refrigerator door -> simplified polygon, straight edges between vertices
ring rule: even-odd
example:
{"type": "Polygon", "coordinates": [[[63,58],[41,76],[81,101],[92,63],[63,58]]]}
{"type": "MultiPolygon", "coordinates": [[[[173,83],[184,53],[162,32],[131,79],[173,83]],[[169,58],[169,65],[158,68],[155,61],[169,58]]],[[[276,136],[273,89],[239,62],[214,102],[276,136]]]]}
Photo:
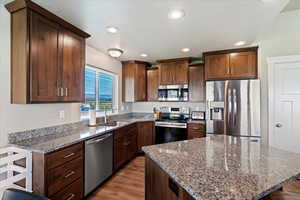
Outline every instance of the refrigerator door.
{"type": "Polygon", "coordinates": [[[206,86],[207,110],[206,108],[207,120],[207,134],[223,134],[237,136],[243,136],[260,137],[260,80],[227,80],[225,81],[207,81],[206,86]]]}
{"type": "Polygon", "coordinates": [[[229,135],[238,136],[243,136],[260,137],[260,80],[231,80],[226,82],[227,88],[227,100],[225,106],[226,115],[225,122],[225,134],[229,135]]]}
{"type": "Polygon", "coordinates": [[[225,108],[225,86],[226,81],[207,81],[206,84],[206,98],[207,102],[206,111],[206,129],[208,134],[225,134],[224,124],[225,108]]]}

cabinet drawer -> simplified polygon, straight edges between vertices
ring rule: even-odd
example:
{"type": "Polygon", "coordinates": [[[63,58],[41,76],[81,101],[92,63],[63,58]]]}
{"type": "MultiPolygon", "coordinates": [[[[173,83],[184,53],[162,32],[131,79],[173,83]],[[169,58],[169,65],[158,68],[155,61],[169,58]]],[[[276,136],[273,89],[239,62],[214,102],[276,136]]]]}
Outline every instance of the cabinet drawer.
{"type": "Polygon", "coordinates": [[[48,173],[48,195],[50,196],[54,194],[77,179],[81,177],[83,177],[83,158],[79,157],[67,163],[66,164],[50,170],[48,173]]]}
{"type": "Polygon", "coordinates": [[[192,123],[188,124],[188,129],[194,131],[192,130],[199,131],[205,131],[205,125],[204,124],[196,123],[192,123]]]}
{"type": "Polygon", "coordinates": [[[53,196],[50,198],[53,200],[78,200],[82,199],[83,195],[83,178],[79,178],[79,179],[75,181],[75,182],[68,186],[64,189],[53,196]]]}
{"type": "Polygon", "coordinates": [[[133,125],[129,125],[125,127],[123,127],[121,128],[116,130],[115,133],[114,138],[117,139],[121,137],[127,136],[133,134],[137,132],[137,125],[135,124],[131,124],[133,125]]]}
{"type": "Polygon", "coordinates": [[[52,153],[47,156],[47,168],[50,169],[54,168],[58,166],[74,159],[75,158],[83,156],[83,150],[82,143],[80,143],[56,152],[52,153]]]}

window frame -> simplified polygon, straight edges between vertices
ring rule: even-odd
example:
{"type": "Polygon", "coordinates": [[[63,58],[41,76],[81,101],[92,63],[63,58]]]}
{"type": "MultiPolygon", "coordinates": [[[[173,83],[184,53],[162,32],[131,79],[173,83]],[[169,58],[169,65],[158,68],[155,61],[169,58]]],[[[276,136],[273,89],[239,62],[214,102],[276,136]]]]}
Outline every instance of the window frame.
{"type": "MultiPolygon", "coordinates": [[[[86,68],[97,71],[96,72],[96,76],[95,80],[96,88],[96,108],[98,107],[99,103],[99,94],[100,96],[99,89],[99,73],[102,73],[110,75],[113,77],[112,94],[113,92],[112,99],[112,109],[107,111],[108,114],[116,113],[117,114],[119,110],[118,107],[118,92],[119,88],[118,87],[119,79],[119,75],[113,72],[106,70],[102,68],[96,67],[92,65],[88,64],[86,64],[85,66],[85,70],[86,68]]],[[[101,110],[96,110],[97,114],[97,116],[103,116],[100,114],[106,112],[101,110]]],[[[84,117],[84,119],[89,111],[80,111],[80,112],[84,117]]],[[[85,86],[84,88],[84,96],[85,94],[85,86]]],[[[86,102],[82,103],[85,104],[85,103],[86,102]]]]}

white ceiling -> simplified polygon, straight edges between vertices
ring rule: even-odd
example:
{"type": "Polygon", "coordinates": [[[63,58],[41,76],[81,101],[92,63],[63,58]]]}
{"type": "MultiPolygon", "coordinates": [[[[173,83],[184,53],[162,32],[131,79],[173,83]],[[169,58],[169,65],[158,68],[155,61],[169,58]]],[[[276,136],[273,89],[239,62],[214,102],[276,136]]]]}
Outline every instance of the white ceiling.
{"type": "Polygon", "coordinates": [[[34,0],[34,1],[75,25],[81,28],[93,36],[88,40],[88,44],[106,53],[107,49],[113,47],[119,47],[125,51],[122,60],[131,59],[135,59],[153,61],[160,59],[190,56],[200,56],[204,51],[230,48],[234,48],[233,44],[238,41],[243,40],[247,41],[247,44],[252,44],[261,32],[272,23],[275,18],[290,0],[276,0],[270,3],[263,3],[259,0],[62,0],[34,0]],[[175,8],[179,8],[185,10],[186,16],[182,19],[175,21],[170,20],[167,16],[169,11],[175,8]],[[121,31],[116,34],[110,34],[106,32],[105,27],[110,25],[117,26],[121,31]],[[192,49],[189,53],[182,53],[181,49],[185,47],[192,49]],[[145,59],[140,57],[141,52],[150,55],[145,59]]]}
{"type": "Polygon", "coordinates": [[[282,12],[286,12],[300,9],[300,0],[290,0],[289,4],[286,6],[282,12]]]}

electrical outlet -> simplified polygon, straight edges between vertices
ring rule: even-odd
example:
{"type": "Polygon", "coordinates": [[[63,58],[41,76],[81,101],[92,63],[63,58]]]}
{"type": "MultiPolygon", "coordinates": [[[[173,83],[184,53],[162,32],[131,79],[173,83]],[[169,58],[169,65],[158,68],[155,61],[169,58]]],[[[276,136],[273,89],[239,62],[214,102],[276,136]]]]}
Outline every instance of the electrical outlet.
{"type": "Polygon", "coordinates": [[[63,120],[65,118],[65,114],[64,110],[60,110],[62,111],[59,111],[59,119],[63,120]]]}

